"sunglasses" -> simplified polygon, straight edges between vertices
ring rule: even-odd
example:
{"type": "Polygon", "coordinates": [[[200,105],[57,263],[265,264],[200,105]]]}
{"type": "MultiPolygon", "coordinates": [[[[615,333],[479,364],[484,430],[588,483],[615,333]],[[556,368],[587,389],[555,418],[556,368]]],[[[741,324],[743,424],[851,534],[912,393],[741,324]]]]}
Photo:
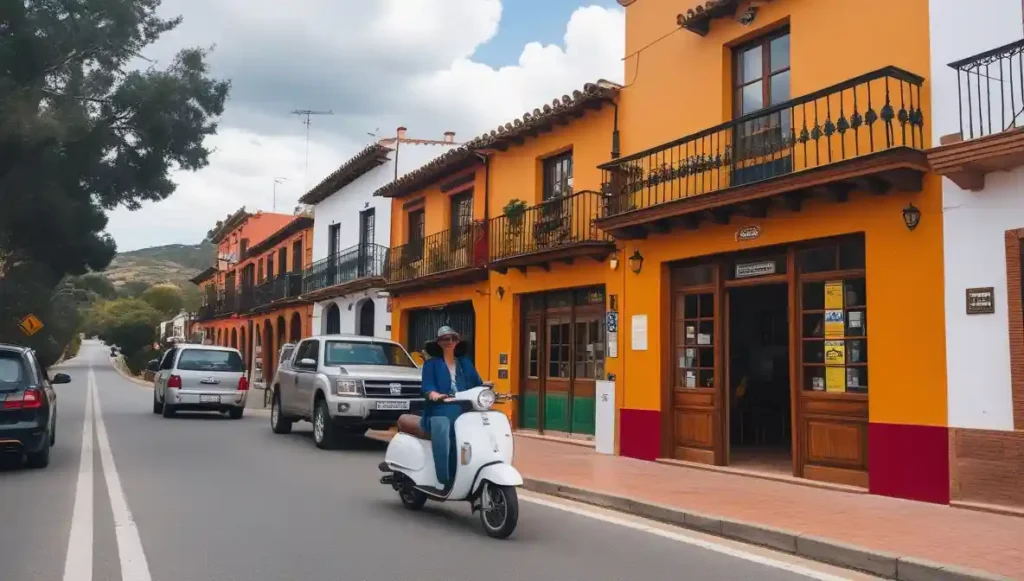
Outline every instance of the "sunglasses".
{"type": "Polygon", "coordinates": [[[439,338],[439,342],[456,342],[458,341],[458,337],[456,336],[448,335],[439,338]]]}

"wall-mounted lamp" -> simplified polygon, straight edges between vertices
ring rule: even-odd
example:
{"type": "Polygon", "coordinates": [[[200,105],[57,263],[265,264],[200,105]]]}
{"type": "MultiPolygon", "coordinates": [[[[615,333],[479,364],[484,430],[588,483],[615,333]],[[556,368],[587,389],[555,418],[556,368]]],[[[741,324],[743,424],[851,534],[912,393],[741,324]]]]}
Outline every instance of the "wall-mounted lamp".
{"type": "Polygon", "coordinates": [[[639,250],[635,250],[628,260],[629,267],[631,271],[635,274],[639,274],[642,268],[644,257],[640,254],[639,250]]]}
{"type": "Polygon", "coordinates": [[[907,228],[912,231],[919,225],[921,217],[921,211],[911,203],[910,203],[902,212],[904,222],[907,228]]]}
{"type": "Polygon", "coordinates": [[[499,301],[501,301],[502,300],[505,293],[505,290],[502,286],[498,286],[496,290],[499,301]]]}
{"type": "Polygon", "coordinates": [[[610,256],[609,263],[610,269],[614,271],[617,270],[618,264],[619,263],[618,259],[618,255],[617,251],[610,256]]]}

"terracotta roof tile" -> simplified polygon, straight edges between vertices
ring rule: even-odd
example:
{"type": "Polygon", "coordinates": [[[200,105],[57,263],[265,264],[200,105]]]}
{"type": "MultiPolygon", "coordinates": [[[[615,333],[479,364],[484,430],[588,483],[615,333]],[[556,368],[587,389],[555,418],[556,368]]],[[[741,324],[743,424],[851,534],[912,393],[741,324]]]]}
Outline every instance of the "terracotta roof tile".
{"type": "Polygon", "coordinates": [[[554,100],[550,104],[526,113],[521,117],[482,134],[459,147],[443,154],[417,169],[378,189],[373,195],[385,197],[402,197],[418,190],[444,176],[471,166],[478,161],[478,153],[498,149],[506,149],[510,142],[514,142],[549,124],[554,119],[572,115],[580,115],[590,106],[598,105],[615,97],[622,86],[602,79],[554,100]]]}
{"type": "Polygon", "coordinates": [[[207,239],[214,244],[218,244],[222,241],[224,237],[250,217],[252,214],[246,211],[244,206],[233,214],[229,215],[224,221],[218,221],[214,228],[209,231],[207,235],[207,239]]]}
{"type": "Polygon", "coordinates": [[[345,162],[336,170],[302,196],[299,201],[304,204],[316,204],[322,201],[340,189],[354,181],[372,169],[387,162],[391,148],[375,143],[366,147],[345,162]]]}

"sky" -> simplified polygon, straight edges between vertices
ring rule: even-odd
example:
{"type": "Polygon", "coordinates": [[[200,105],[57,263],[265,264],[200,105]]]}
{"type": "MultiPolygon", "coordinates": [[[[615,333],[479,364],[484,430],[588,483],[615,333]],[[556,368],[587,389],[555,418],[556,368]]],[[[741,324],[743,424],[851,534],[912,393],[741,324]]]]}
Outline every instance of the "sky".
{"type": "Polygon", "coordinates": [[[208,167],[196,172],[175,172],[177,191],[169,198],[134,211],[119,208],[110,213],[108,229],[122,251],[172,243],[197,244],[216,221],[244,206],[250,211],[274,211],[274,178],[283,178],[276,189],[276,211],[291,213],[300,196],[377,136],[391,136],[399,125],[408,128],[408,137],[441,139],[446,130],[456,131],[456,141],[465,141],[600,78],[622,82],[625,13],[613,0],[165,0],[160,9],[166,17],[181,15],[184,22],[142,53],[155,66],[165,66],[182,47],[211,47],[211,75],[231,80],[232,90],[217,134],[206,142],[214,150],[208,167]],[[306,129],[301,118],[289,113],[295,109],[330,110],[334,114],[312,117],[307,160],[306,129]]]}

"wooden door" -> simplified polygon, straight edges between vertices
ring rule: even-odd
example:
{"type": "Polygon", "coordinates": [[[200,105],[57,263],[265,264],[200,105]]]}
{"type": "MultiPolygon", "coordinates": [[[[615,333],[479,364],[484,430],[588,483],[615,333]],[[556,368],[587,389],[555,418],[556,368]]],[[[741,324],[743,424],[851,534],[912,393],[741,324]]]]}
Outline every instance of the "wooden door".
{"type": "Polygon", "coordinates": [[[545,354],[545,365],[542,389],[542,428],[546,431],[571,432],[571,428],[572,364],[571,356],[572,334],[571,313],[548,313],[544,323],[545,354]]]}
{"type": "Polygon", "coordinates": [[[674,361],[669,406],[671,410],[671,456],[677,459],[719,465],[725,465],[724,416],[723,325],[721,298],[723,294],[720,285],[717,265],[709,264],[676,269],[672,275],[672,338],[674,361]]]}
{"type": "Polygon", "coordinates": [[[521,363],[522,363],[520,391],[520,424],[522,428],[536,430],[540,428],[540,422],[542,401],[541,392],[541,374],[544,367],[543,356],[544,352],[542,326],[542,318],[540,314],[528,315],[524,320],[522,330],[521,363]]]}
{"type": "Polygon", "coordinates": [[[602,307],[576,307],[573,325],[571,357],[573,363],[571,393],[571,433],[591,436],[595,434],[596,380],[604,377],[605,316],[602,307]]]}

